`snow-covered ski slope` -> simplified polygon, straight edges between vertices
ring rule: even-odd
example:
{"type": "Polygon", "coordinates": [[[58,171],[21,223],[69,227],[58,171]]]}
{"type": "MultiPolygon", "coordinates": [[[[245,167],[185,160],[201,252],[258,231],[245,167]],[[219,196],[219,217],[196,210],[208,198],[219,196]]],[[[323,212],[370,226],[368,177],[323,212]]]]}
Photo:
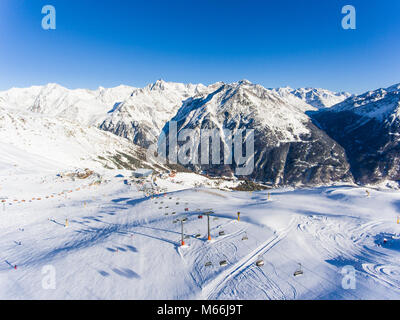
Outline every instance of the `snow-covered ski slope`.
{"type": "MultiPolygon", "coordinates": [[[[9,147],[7,153],[0,155],[0,197],[7,197],[6,202],[0,204],[0,299],[396,299],[400,298],[400,225],[397,220],[400,203],[400,194],[396,191],[341,186],[294,190],[282,189],[249,193],[223,190],[210,187],[215,183],[195,174],[179,173],[173,178],[157,178],[155,183],[167,191],[152,199],[145,195],[138,183],[127,184],[128,171],[108,170],[101,171],[102,183],[96,185],[93,178],[75,179],[56,175],[61,172],[58,165],[9,147]],[[342,286],[342,268],[349,265],[356,269],[356,290],[345,290],[342,286]],[[55,271],[55,290],[42,285],[48,278],[48,266],[55,271]],[[215,213],[210,217],[212,241],[207,241],[207,218],[203,213],[211,208],[215,213]],[[180,222],[173,222],[185,217],[184,227],[186,247],[180,247],[180,222]],[[302,264],[303,275],[293,277],[299,263],[302,264]],[[264,266],[259,267],[255,264],[258,259],[264,259],[264,266]],[[204,187],[194,188],[195,183],[203,183],[204,187]],[[224,259],[227,265],[219,266],[224,259]],[[237,221],[238,210],[241,214],[237,221]]],[[[221,181],[220,189],[232,186],[232,182],[221,181]]]]}

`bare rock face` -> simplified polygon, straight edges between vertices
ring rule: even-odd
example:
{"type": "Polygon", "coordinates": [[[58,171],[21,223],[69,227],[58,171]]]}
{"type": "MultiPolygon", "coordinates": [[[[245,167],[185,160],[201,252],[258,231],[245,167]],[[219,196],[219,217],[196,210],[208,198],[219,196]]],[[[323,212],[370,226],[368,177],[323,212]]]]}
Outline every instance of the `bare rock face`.
{"type": "Polygon", "coordinates": [[[383,180],[400,180],[400,85],[395,85],[386,89],[380,89],[363,94],[359,96],[350,98],[343,102],[329,109],[314,113],[310,113],[315,123],[323,129],[345,149],[351,166],[351,170],[357,182],[362,184],[369,183],[377,183],[383,180]]]}

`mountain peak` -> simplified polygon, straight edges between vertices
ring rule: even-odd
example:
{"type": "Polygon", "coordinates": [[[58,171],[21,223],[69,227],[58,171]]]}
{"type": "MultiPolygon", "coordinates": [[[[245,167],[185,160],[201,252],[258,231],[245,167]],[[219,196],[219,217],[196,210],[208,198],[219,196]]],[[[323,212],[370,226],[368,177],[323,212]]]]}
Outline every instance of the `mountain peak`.
{"type": "Polygon", "coordinates": [[[246,79],[243,79],[239,81],[238,84],[241,85],[252,85],[252,81],[251,83],[250,81],[246,79]]]}
{"type": "Polygon", "coordinates": [[[165,89],[165,85],[168,83],[166,82],[162,79],[158,79],[157,81],[150,85],[150,90],[158,89],[163,90],[165,89]]]}

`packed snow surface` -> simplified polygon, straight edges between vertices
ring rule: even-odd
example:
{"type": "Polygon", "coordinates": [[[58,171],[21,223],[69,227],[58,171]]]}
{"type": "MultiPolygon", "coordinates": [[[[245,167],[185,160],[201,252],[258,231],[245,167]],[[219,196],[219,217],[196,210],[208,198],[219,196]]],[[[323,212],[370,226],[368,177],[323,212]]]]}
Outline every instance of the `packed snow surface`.
{"type": "Polygon", "coordinates": [[[0,204],[0,299],[396,299],[400,298],[400,226],[398,222],[400,195],[398,191],[341,186],[293,190],[287,189],[253,192],[228,191],[234,182],[210,179],[190,173],[179,173],[174,177],[158,177],[152,184],[162,192],[153,198],[146,195],[142,186],[153,182],[138,183],[131,180],[129,171],[107,170],[100,172],[102,183],[96,184],[94,178],[74,179],[63,174],[61,164],[45,160],[39,156],[20,151],[17,147],[3,145],[7,152],[0,154],[0,195],[5,201],[0,204]],[[356,289],[346,289],[342,285],[344,275],[340,273],[345,265],[355,267],[356,289]],[[210,219],[212,240],[207,242],[207,217],[204,213],[213,210],[210,219]],[[184,218],[185,247],[181,247],[180,220],[184,218]],[[54,271],[55,288],[48,287],[49,269],[54,271]],[[300,262],[303,275],[294,276],[300,262]],[[264,266],[255,265],[258,260],[264,260],[264,266]]]}

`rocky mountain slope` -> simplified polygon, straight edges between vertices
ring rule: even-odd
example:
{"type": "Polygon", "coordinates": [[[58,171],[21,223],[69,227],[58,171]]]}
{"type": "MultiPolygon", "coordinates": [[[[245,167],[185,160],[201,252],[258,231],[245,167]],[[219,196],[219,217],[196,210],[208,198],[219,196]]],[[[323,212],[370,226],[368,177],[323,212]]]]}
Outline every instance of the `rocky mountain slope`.
{"type": "Polygon", "coordinates": [[[311,114],[315,122],[333,138],[345,148],[353,175],[359,183],[376,183],[384,179],[393,180],[400,180],[400,83],[389,88],[372,91],[350,98],[330,109],[311,114]]]}
{"type": "Polygon", "coordinates": [[[127,99],[121,103],[116,105],[115,107],[100,124],[100,128],[126,138],[136,144],[146,148],[157,140],[162,128],[165,124],[178,110],[181,106],[183,101],[189,98],[208,91],[207,87],[200,84],[198,85],[175,83],[168,83],[162,80],[158,80],[153,84],[151,84],[142,89],[135,89],[127,99]]]}
{"type": "MultiPolygon", "coordinates": [[[[178,134],[187,129],[195,130],[200,137],[200,129],[217,129],[224,138],[223,129],[230,129],[234,135],[241,129],[254,129],[254,158],[248,159],[254,163],[254,171],[246,177],[274,185],[306,185],[353,181],[343,148],[332,139],[323,131],[314,125],[304,111],[306,104],[298,98],[285,99],[275,90],[268,90],[259,85],[254,85],[247,81],[241,81],[233,84],[224,84],[211,93],[207,93],[187,100],[163,130],[165,134],[165,142],[169,146],[169,132],[172,121],[177,123],[178,134]]],[[[216,165],[201,164],[193,156],[187,165],[194,170],[214,175],[233,175],[238,164],[234,158],[232,164],[223,163],[216,165]]],[[[192,148],[201,154],[201,142],[193,140],[192,148]]],[[[221,142],[221,161],[224,148],[229,148],[222,137],[221,142]]],[[[242,150],[245,150],[245,142],[243,142],[242,150]]],[[[307,109],[316,109],[309,105],[307,109]]],[[[179,144],[185,145],[185,141],[179,144]]]]}
{"type": "MultiPolygon", "coordinates": [[[[185,129],[193,129],[196,133],[205,128],[217,128],[221,134],[225,128],[237,133],[244,129],[253,129],[255,142],[254,157],[246,159],[255,165],[252,174],[245,177],[274,185],[310,185],[352,181],[353,176],[358,183],[377,183],[384,180],[400,180],[399,165],[399,85],[373,91],[357,96],[320,89],[306,88],[295,89],[289,88],[268,89],[245,80],[230,84],[219,82],[210,86],[174,83],[160,80],[143,88],[124,86],[107,89],[87,90],[81,89],[71,90],[55,84],[20,89],[16,88],[0,92],[0,102],[2,141],[7,143],[17,139],[15,143],[29,151],[45,150],[50,155],[57,151],[60,156],[68,144],[62,139],[67,131],[79,135],[79,139],[72,139],[69,146],[74,150],[78,144],[83,153],[102,157],[106,151],[112,159],[116,154],[116,150],[124,150],[135,157],[138,151],[142,156],[150,146],[165,141],[171,122],[176,120],[178,133],[183,133],[185,129]],[[95,144],[111,136],[114,142],[104,145],[102,141],[98,150],[95,144]],[[34,148],[28,146],[35,140],[34,148]],[[84,147],[79,143],[86,141],[84,147]],[[57,128],[54,132],[48,128],[57,128]],[[102,132],[109,131],[112,135],[102,132]]],[[[233,158],[233,163],[223,162],[217,165],[210,165],[191,162],[184,164],[187,168],[212,175],[242,176],[235,171],[239,164],[233,158]]],[[[229,149],[225,139],[221,139],[221,160],[224,150],[229,149]]],[[[70,163],[86,156],[79,156],[70,163]]],[[[196,145],[197,150],[201,151],[201,146],[196,145]]]]}

